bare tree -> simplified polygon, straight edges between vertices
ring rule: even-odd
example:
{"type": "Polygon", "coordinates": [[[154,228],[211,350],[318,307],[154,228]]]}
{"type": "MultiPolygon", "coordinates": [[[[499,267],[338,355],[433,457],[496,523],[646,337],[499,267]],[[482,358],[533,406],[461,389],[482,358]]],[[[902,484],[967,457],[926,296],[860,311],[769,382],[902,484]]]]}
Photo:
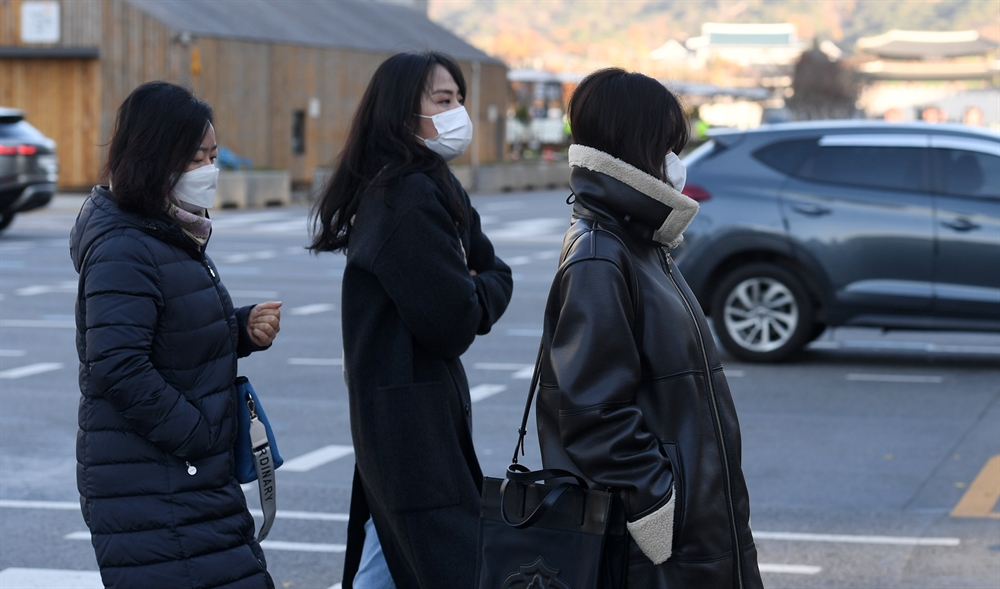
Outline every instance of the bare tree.
{"type": "Polygon", "coordinates": [[[802,54],[794,69],[792,88],[793,95],[786,103],[795,118],[801,120],[855,118],[857,111],[856,103],[858,96],[859,84],[855,73],[842,62],[833,60],[818,48],[817,43],[812,48],[802,54]]]}

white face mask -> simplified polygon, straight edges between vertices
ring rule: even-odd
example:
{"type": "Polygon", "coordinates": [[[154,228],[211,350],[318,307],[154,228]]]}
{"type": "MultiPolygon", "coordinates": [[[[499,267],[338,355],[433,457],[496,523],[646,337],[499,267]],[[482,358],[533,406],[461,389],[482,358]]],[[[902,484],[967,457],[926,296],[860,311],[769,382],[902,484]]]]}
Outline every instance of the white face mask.
{"type": "Polygon", "coordinates": [[[213,165],[207,165],[182,174],[175,187],[173,193],[176,199],[182,203],[189,204],[197,208],[209,209],[214,205],[219,169],[213,165]]]}
{"type": "Polygon", "coordinates": [[[670,184],[678,191],[682,191],[686,182],[686,166],[673,151],[669,151],[665,159],[665,169],[667,178],[670,184]]]}
{"type": "Polygon", "coordinates": [[[425,118],[429,118],[438,132],[436,137],[428,139],[421,138],[427,147],[448,161],[453,159],[464,153],[471,143],[473,132],[473,124],[464,106],[456,108],[432,116],[416,115],[425,118]]]}

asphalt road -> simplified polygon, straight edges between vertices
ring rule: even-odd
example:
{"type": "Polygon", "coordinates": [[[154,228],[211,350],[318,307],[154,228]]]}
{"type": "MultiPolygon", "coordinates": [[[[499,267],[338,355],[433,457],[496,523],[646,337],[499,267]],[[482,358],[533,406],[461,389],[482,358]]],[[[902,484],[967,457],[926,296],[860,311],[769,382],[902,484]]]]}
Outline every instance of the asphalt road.
{"type": "MultiPolygon", "coordinates": [[[[753,510],[752,522],[767,587],[918,588],[957,587],[998,588],[1000,576],[1000,334],[963,334],[840,329],[828,331],[801,359],[781,366],[725,362],[743,430],[745,471],[753,510]]],[[[264,547],[278,588],[328,589],[340,582],[353,463],[346,392],[341,375],[339,292],[344,257],[308,255],[305,207],[217,212],[209,251],[237,305],[272,299],[284,301],[282,330],[273,348],[240,362],[262,397],[286,462],[278,474],[279,516],[264,547]]],[[[73,316],[77,277],[69,260],[67,236],[82,198],[61,197],[47,209],[19,216],[0,237],[0,587],[100,587],[95,559],[79,509],[75,480],[77,384],[73,316]]],[[[480,196],[473,199],[500,254],[515,270],[515,294],[509,310],[489,335],[479,338],[463,359],[474,391],[475,444],[486,474],[501,476],[511,455],[537,345],[542,311],[568,216],[564,191],[480,196]]],[[[538,465],[537,446],[529,435],[527,465],[538,465]]],[[[247,490],[249,504],[256,504],[256,489],[247,490]]]]}

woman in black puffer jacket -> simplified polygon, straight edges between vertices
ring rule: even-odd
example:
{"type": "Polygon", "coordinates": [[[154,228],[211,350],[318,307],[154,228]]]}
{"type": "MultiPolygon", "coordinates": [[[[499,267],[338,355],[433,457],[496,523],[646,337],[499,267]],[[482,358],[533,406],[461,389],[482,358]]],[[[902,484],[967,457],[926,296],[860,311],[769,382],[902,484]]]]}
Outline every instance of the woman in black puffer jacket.
{"type": "Polygon", "coordinates": [[[83,205],[70,239],[72,261],[80,275],[76,312],[80,390],[77,478],[84,518],[89,528],[106,588],[195,588],[264,589],[273,587],[241,488],[234,478],[233,446],[237,430],[234,380],[237,375],[237,358],[269,346],[279,329],[279,303],[271,302],[236,310],[205,250],[211,227],[205,210],[214,200],[216,147],[211,108],[182,88],[160,81],[139,86],[120,107],[107,165],[112,188],[97,186],[83,205]]]}

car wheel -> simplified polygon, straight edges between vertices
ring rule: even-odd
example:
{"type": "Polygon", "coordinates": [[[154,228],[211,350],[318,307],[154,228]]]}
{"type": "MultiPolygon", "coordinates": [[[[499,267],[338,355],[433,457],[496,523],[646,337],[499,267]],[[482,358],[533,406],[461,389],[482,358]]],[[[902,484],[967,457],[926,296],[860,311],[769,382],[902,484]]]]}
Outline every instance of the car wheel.
{"type": "Polygon", "coordinates": [[[725,349],[740,360],[757,362],[771,362],[784,360],[802,348],[814,332],[813,305],[801,280],[784,268],[768,263],[755,263],[736,269],[722,279],[712,298],[711,313],[718,337],[725,349]]]}
{"type": "Polygon", "coordinates": [[[6,229],[11,223],[14,217],[14,212],[7,210],[3,211],[0,211],[0,231],[6,229]]]}

